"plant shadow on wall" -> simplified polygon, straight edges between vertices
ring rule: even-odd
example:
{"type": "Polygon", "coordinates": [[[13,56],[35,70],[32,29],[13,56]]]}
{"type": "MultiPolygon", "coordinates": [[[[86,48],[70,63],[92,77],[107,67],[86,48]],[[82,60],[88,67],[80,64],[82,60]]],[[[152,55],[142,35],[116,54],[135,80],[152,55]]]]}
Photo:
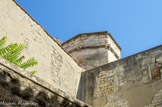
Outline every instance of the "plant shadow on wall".
{"type": "MultiPolygon", "coordinates": [[[[0,107],[20,107],[81,107],[79,103],[77,102],[73,102],[73,103],[68,100],[68,98],[64,98],[61,100],[58,98],[61,97],[56,94],[54,94],[50,96],[49,96],[47,92],[41,91],[37,91],[29,86],[22,86],[23,84],[20,80],[14,77],[8,72],[6,70],[0,69],[0,107]],[[19,87],[24,87],[23,90],[19,87]],[[7,102],[9,104],[6,106],[7,102]]],[[[82,107],[87,107],[86,105],[82,107]]]]}
{"type": "MultiPolygon", "coordinates": [[[[25,62],[22,63],[22,62],[25,57],[23,56],[20,57],[21,52],[24,50],[24,45],[22,44],[17,44],[17,43],[15,44],[11,43],[11,44],[5,47],[4,46],[6,42],[7,38],[7,36],[3,37],[0,41],[0,56],[1,56],[5,59],[18,66],[21,68],[25,69],[24,70],[28,68],[38,64],[38,62],[36,61],[34,57],[33,57],[29,59],[25,62]]],[[[33,74],[37,72],[38,71],[32,71],[29,73],[33,74]]]]}

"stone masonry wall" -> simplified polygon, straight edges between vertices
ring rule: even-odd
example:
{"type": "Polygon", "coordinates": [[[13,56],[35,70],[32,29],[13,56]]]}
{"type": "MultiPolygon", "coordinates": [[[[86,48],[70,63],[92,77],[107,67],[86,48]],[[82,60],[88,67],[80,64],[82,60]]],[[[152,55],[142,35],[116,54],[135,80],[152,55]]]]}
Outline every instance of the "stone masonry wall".
{"type": "Polygon", "coordinates": [[[71,95],[75,96],[76,94],[79,81],[80,75],[83,70],[73,59],[73,58],[68,55],[43,28],[36,22],[17,4],[16,4],[15,0],[0,0],[0,39],[5,36],[9,36],[6,45],[7,45],[11,43],[21,43],[25,45],[25,49],[23,53],[21,53],[25,56],[25,60],[31,57],[35,57],[35,58],[39,63],[38,65],[28,69],[29,71],[33,70],[37,70],[38,71],[36,75],[47,82],[51,84],[56,88],[62,89],[62,90],[71,95]]]}
{"type": "Polygon", "coordinates": [[[0,107],[90,107],[90,106],[78,100],[73,97],[69,96],[64,92],[60,90],[55,88],[48,83],[41,79],[36,76],[32,75],[11,63],[5,60],[1,60],[0,63],[0,107]]]}
{"type": "MultiPolygon", "coordinates": [[[[114,40],[113,41],[112,36],[107,36],[107,44],[109,44],[112,49],[111,50],[112,52],[113,50],[115,54],[116,53],[118,58],[117,58],[118,60],[121,56],[121,49],[119,49],[119,48],[116,44],[114,40]]],[[[110,34],[109,33],[109,35],[110,35],[110,34]]]]}
{"type": "Polygon", "coordinates": [[[100,48],[96,49],[83,49],[79,50],[79,54],[78,52],[72,52],[70,53],[72,57],[76,58],[78,62],[83,68],[87,70],[90,69],[95,68],[101,65],[108,63],[108,51],[104,48],[100,48]]]}
{"type": "Polygon", "coordinates": [[[93,106],[94,107],[161,107],[162,105],[162,51],[162,45],[157,47],[156,47],[146,51],[133,55],[117,61],[103,65],[94,69],[83,72],[81,77],[79,89],[77,98],[93,106]]]}
{"type": "Polygon", "coordinates": [[[80,34],[63,43],[62,45],[65,50],[85,69],[88,70],[107,63],[110,62],[114,61],[120,58],[121,50],[117,43],[115,41],[112,37],[107,31],[102,31],[104,32],[100,32],[88,33],[80,34]]]}

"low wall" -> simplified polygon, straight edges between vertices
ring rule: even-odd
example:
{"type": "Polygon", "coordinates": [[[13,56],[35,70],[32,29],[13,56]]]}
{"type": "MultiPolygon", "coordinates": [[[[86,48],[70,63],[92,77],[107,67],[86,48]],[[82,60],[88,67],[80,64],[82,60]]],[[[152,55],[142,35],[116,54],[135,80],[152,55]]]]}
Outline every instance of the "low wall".
{"type": "Polygon", "coordinates": [[[86,104],[70,96],[69,96],[64,92],[60,90],[55,88],[48,83],[41,79],[36,76],[30,74],[26,71],[24,71],[18,67],[3,59],[1,59],[0,62],[0,106],[7,107],[15,106],[28,107],[88,107],[90,106],[86,104]]]}
{"type": "Polygon", "coordinates": [[[82,73],[78,94],[77,98],[95,107],[161,107],[162,105],[162,45],[157,47],[156,47],[146,51],[136,54],[120,60],[92,69],[82,73]]]}

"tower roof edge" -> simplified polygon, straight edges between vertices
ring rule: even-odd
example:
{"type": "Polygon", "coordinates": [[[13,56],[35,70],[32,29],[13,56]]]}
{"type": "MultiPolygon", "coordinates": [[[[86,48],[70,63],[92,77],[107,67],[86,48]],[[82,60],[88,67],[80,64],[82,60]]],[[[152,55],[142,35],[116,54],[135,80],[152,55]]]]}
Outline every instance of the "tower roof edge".
{"type": "Polygon", "coordinates": [[[67,43],[73,39],[74,39],[82,35],[86,35],[99,34],[108,34],[110,37],[115,43],[120,50],[121,50],[121,47],[119,45],[108,31],[102,31],[98,32],[94,32],[86,33],[81,33],[71,38],[63,43],[61,44],[63,45],[67,43]]]}

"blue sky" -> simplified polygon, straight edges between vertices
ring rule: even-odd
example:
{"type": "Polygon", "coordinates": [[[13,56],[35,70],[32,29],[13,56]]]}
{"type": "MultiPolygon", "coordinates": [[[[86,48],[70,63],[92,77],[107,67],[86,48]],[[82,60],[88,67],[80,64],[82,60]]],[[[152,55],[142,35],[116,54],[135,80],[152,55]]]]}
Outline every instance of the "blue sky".
{"type": "Polygon", "coordinates": [[[101,31],[109,31],[114,38],[122,48],[122,58],[148,49],[162,44],[162,0],[16,0],[37,22],[47,30],[49,34],[50,34],[55,38],[59,38],[63,42],[80,33],[96,32],[101,31]]]}

